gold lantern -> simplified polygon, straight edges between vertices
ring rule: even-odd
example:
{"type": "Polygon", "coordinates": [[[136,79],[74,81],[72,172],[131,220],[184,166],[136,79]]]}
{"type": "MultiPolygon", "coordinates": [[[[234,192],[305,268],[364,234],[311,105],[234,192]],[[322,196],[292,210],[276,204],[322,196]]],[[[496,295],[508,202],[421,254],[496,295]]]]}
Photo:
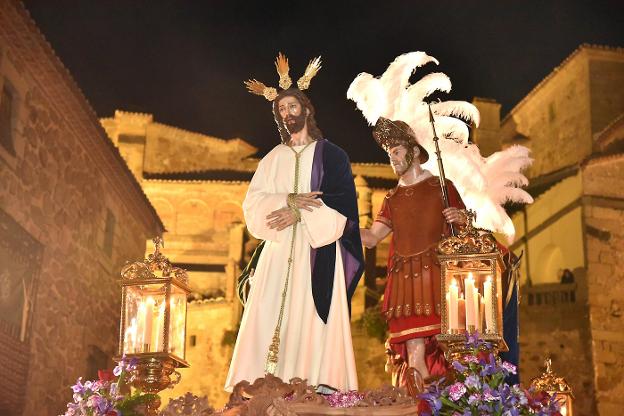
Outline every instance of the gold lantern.
{"type": "Polygon", "coordinates": [[[543,391],[551,395],[555,395],[555,398],[561,407],[560,412],[562,416],[573,416],[573,402],[574,396],[571,388],[565,379],[556,375],[552,370],[552,363],[550,358],[545,360],[544,364],[546,368],[545,372],[531,381],[531,386],[537,391],[543,391]]]}
{"type": "Polygon", "coordinates": [[[466,333],[478,332],[480,337],[492,345],[492,353],[509,350],[503,338],[502,299],[502,275],[504,264],[493,235],[489,232],[475,228],[473,224],[476,214],[472,211],[464,211],[467,219],[466,224],[457,235],[442,239],[438,245],[438,258],[441,268],[441,334],[437,336],[438,341],[446,347],[447,359],[459,359],[467,352],[465,344],[466,333]]]}
{"type": "MultiPolygon", "coordinates": [[[[163,242],[159,236],[153,240],[155,246],[154,253],[149,255],[144,261],[128,264],[121,270],[122,284],[122,297],[119,350],[117,360],[123,356],[136,359],[137,363],[133,385],[148,393],[156,393],[179,381],[181,375],[174,369],[189,366],[185,359],[186,318],[187,314],[187,297],[190,292],[188,285],[188,276],[185,270],[173,266],[167,258],[160,252],[163,242]]],[[[161,403],[157,400],[148,404],[146,415],[155,415],[161,403]]]]}

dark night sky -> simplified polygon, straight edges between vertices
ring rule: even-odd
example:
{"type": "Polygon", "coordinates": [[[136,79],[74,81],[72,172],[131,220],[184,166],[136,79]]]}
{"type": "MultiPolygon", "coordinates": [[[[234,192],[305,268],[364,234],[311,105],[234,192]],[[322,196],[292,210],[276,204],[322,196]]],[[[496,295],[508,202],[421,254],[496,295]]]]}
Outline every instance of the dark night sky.
{"type": "MultiPolygon", "coordinates": [[[[309,95],[317,108],[317,121],[326,136],[347,150],[353,161],[385,161],[385,155],[376,146],[361,115],[345,97],[348,84],[362,70],[379,76],[394,57],[405,52],[423,50],[441,61],[438,69],[450,75],[454,89],[448,98],[471,100],[474,96],[491,97],[501,102],[503,116],[559,63],[583,42],[624,47],[624,9],[622,1],[423,1],[282,1],[130,1],[26,0],[26,7],[100,116],[111,116],[116,109],[154,113],[156,121],[223,138],[240,137],[259,147],[261,156],[279,141],[267,100],[245,92],[242,81],[253,76],[269,85],[278,85],[272,61],[280,50],[290,58],[292,79],[297,80],[310,57],[323,55],[323,69],[312,82],[309,95]]],[[[430,64],[416,75],[434,71],[435,65],[430,64]]]]}

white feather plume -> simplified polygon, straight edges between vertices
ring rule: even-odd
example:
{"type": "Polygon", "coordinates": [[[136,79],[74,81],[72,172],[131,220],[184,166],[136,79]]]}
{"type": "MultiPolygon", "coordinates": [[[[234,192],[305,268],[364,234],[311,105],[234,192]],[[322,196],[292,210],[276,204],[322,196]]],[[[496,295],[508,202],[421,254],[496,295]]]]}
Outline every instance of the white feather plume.
{"type": "Polygon", "coordinates": [[[447,101],[445,102],[431,103],[432,112],[437,115],[454,116],[461,118],[469,123],[473,122],[477,128],[480,123],[480,114],[477,108],[473,104],[463,101],[447,101]]]}
{"type": "MultiPolygon", "coordinates": [[[[379,79],[381,84],[385,91],[387,97],[398,97],[409,84],[409,79],[415,69],[433,61],[437,65],[439,61],[423,52],[411,52],[399,56],[392,62],[384,73],[379,79]]],[[[388,112],[391,114],[395,113],[400,103],[398,100],[388,101],[388,112]]]]}
{"type": "Polygon", "coordinates": [[[369,124],[374,125],[377,121],[379,117],[386,113],[387,109],[387,95],[379,79],[375,78],[371,75],[367,73],[360,73],[351,84],[347,92],[347,98],[356,102],[358,107],[362,112],[369,124]]]}
{"type": "MultiPolygon", "coordinates": [[[[469,133],[468,122],[478,126],[480,122],[479,110],[472,104],[461,100],[431,103],[446,176],[454,183],[467,207],[477,212],[476,226],[505,234],[511,244],[515,234],[513,223],[502,206],[506,202],[533,203],[532,196],[518,187],[527,185],[529,180],[520,172],[531,164],[532,160],[526,147],[515,145],[484,158],[475,144],[468,144],[469,133]]],[[[427,74],[411,86],[408,79],[416,69],[430,62],[439,63],[436,59],[423,52],[412,52],[397,57],[379,78],[367,73],[360,73],[351,84],[347,92],[347,98],[352,99],[372,126],[381,117],[407,122],[413,130],[419,143],[426,148],[431,157],[423,167],[435,175],[439,175],[427,102],[422,101],[436,91],[450,92],[452,85],[447,75],[440,72],[427,74]]]]}
{"type": "Polygon", "coordinates": [[[409,87],[406,92],[407,100],[412,103],[422,102],[427,97],[436,91],[447,92],[447,93],[451,91],[452,85],[449,77],[443,73],[439,72],[437,73],[431,73],[425,76],[414,84],[409,87]]]}

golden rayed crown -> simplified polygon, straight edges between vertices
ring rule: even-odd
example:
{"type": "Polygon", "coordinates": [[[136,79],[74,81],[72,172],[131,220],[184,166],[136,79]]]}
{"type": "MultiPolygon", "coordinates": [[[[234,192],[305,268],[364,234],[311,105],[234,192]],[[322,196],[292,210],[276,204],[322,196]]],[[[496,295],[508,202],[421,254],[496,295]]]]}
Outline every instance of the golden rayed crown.
{"type": "MultiPolygon", "coordinates": [[[[277,88],[267,86],[263,83],[255,79],[251,79],[244,82],[249,92],[256,95],[264,96],[268,101],[274,101],[278,94],[277,88]]],[[[292,83],[289,73],[289,66],[288,59],[280,52],[277,57],[275,63],[276,70],[279,76],[279,87],[285,90],[291,87],[292,83]]],[[[321,58],[320,56],[310,60],[303,75],[297,80],[297,87],[301,90],[305,90],[309,88],[311,80],[318,72],[321,68],[321,58]]]]}

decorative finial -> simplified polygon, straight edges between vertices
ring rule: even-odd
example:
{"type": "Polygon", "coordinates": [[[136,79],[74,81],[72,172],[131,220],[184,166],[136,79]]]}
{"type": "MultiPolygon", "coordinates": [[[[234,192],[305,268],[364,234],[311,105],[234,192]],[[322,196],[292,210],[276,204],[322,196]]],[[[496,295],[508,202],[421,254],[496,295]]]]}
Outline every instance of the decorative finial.
{"type": "Polygon", "coordinates": [[[152,241],[153,241],[155,247],[155,251],[159,251],[159,248],[163,248],[164,250],[164,241],[161,236],[158,236],[154,237],[152,241]]]}
{"type": "Polygon", "coordinates": [[[321,68],[321,56],[311,59],[302,77],[297,81],[297,85],[300,90],[305,90],[309,88],[310,83],[312,79],[318,72],[321,68]]]}
{"type": "Polygon", "coordinates": [[[152,239],[154,246],[154,252],[149,254],[145,260],[127,264],[122,268],[121,273],[122,279],[127,280],[150,280],[154,279],[175,277],[183,283],[188,285],[188,275],[186,270],[175,266],[161,253],[160,249],[164,247],[164,241],[161,236],[157,236],[152,239]]]}
{"type": "Polygon", "coordinates": [[[279,82],[279,86],[283,89],[288,89],[292,85],[292,81],[289,75],[289,65],[288,60],[285,55],[280,52],[276,59],[275,66],[279,76],[280,77],[279,82]]]}

